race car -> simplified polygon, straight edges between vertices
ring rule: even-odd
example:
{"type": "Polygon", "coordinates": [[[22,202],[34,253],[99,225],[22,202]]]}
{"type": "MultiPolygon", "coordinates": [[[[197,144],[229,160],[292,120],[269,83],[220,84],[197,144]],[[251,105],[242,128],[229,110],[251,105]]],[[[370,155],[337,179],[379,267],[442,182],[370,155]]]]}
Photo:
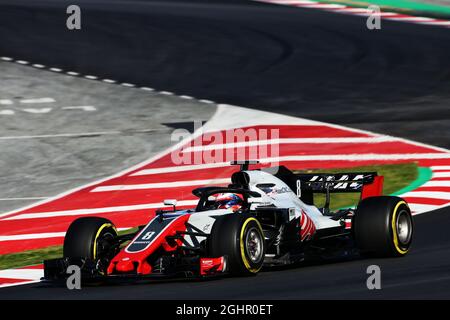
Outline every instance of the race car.
{"type": "Polygon", "coordinates": [[[282,166],[269,169],[249,169],[249,165],[258,163],[254,161],[233,162],[241,167],[231,177],[231,184],[226,187],[210,186],[194,189],[193,194],[200,199],[194,209],[176,210],[176,200],[166,200],[163,204],[174,207],[169,210],[159,209],[147,225],[139,226],[134,233],[119,235],[112,221],[99,217],[85,217],[74,220],[68,229],[64,241],[62,258],[44,261],[44,280],[67,279],[67,268],[71,265],[79,265],[84,280],[168,277],[180,276],[203,277],[222,275],[255,275],[264,267],[292,264],[310,260],[319,260],[352,255],[357,256],[401,257],[408,253],[413,237],[413,220],[407,203],[402,198],[382,195],[383,177],[374,172],[327,174],[297,174],[282,166]],[[360,192],[360,201],[355,208],[346,208],[334,211],[330,210],[330,194],[338,192],[360,192]],[[314,205],[314,194],[325,193],[325,204],[321,207],[314,205]]]}

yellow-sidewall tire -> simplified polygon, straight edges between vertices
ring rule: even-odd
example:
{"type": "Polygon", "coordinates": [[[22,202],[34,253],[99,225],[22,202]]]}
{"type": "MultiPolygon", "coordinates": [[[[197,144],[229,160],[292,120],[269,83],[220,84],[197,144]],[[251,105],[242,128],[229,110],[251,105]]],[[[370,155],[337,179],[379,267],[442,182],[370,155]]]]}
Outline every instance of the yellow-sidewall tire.
{"type": "Polygon", "coordinates": [[[68,228],[64,241],[63,250],[63,256],[69,258],[83,258],[93,260],[100,258],[102,258],[102,252],[99,252],[98,243],[99,239],[100,239],[107,234],[113,238],[117,237],[117,231],[113,223],[107,219],[98,217],[85,217],[74,220],[68,228]]]}
{"type": "Polygon", "coordinates": [[[355,213],[353,221],[353,233],[356,244],[362,253],[372,255],[384,257],[400,257],[406,255],[409,251],[412,242],[413,232],[413,221],[410,209],[405,201],[398,197],[384,196],[372,197],[363,200],[359,205],[355,213]]]}
{"type": "Polygon", "coordinates": [[[227,266],[228,272],[234,275],[255,275],[261,270],[264,261],[265,247],[264,233],[260,224],[257,219],[247,214],[231,214],[218,218],[214,224],[210,235],[208,239],[208,256],[213,257],[227,256],[227,266]],[[248,246],[249,241],[252,245],[252,249],[248,246]],[[260,249],[253,250],[254,247],[260,249]]]}

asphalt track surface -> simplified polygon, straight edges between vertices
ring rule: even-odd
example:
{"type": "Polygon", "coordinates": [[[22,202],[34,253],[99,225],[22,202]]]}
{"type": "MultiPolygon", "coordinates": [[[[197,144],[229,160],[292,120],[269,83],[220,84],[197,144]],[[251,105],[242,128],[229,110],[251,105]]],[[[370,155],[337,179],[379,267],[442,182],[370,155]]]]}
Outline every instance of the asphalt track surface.
{"type": "MultiPolygon", "coordinates": [[[[450,48],[450,30],[442,28],[384,21],[381,31],[367,31],[364,18],[310,10],[238,1],[88,1],[78,1],[83,9],[83,31],[69,33],[65,28],[65,3],[61,1],[8,1],[0,0],[0,51],[3,55],[118,80],[213,100],[352,126],[404,137],[449,148],[450,48]]],[[[231,298],[235,299],[358,298],[450,298],[450,237],[447,232],[450,222],[450,210],[442,209],[415,218],[416,231],[414,246],[407,257],[400,259],[366,260],[264,272],[253,278],[225,279],[201,282],[179,281],[175,282],[87,288],[73,293],[64,288],[47,287],[40,284],[1,289],[0,298],[28,298],[197,299],[231,298]],[[366,267],[371,264],[379,264],[382,270],[382,291],[369,291],[366,287],[366,267]]]]}
{"type": "Polygon", "coordinates": [[[192,127],[192,121],[200,119],[206,122],[214,113],[217,107],[193,100],[188,100],[147,91],[90,80],[58,73],[1,61],[0,66],[0,98],[11,100],[11,105],[3,105],[0,111],[10,110],[14,115],[0,115],[0,184],[9,186],[0,190],[0,212],[4,212],[36,202],[41,196],[46,198],[117,173],[150,158],[165,149],[171,144],[171,134],[175,128],[192,127]],[[53,102],[33,104],[22,103],[30,98],[45,97],[53,99],[53,102]]]}

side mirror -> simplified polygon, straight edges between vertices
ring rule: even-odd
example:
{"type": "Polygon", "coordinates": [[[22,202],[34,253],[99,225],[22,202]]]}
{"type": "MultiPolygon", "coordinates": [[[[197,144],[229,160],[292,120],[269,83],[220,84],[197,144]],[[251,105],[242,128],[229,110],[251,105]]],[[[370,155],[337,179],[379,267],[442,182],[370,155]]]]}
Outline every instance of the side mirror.
{"type": "Polygon", "coordinates": [[[176,208],[177,200],[173,199],[167,199],[163,201],[164,205],[168,206],[172,206],[174,211],[176,211],[176,208]]]}

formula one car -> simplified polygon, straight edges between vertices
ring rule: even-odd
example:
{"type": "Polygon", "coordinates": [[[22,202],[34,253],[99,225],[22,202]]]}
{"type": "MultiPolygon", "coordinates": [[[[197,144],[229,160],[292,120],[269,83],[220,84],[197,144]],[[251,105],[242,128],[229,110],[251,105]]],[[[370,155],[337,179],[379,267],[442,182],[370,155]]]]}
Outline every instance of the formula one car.
{"type": "Polygon", "coordinates": [[[196,209],[176,210],[176,200],[166,200],[164,205],[172,205],[174,210],[158,210],[154,218],[146,225],[140,226],[136,232],[120,236],[111,221],[98,217],[85,217],[75,220],[70,226],[64,239],[63,258],[44,261],[44,280],[65,279],[68,265],[77,265],[81,268],[83,279],[140,278],[180,276],[203,277],[222,274],[241,275],[250,275],[258,273],[262,267],[292,264],[313,259],[324,259],[352,254],[361,255],[375,255],[383,257],[398,257],[406,255],[412,242],[413,224],[410,210],[407,203],[401,198],[382,195],[383,178],[374,172],[329,174],[296,174],[283,166],[276,168],[276,173],[272,174],[264,170],[249,170],[249,165],[256,162],[245,161],[233,163],[241,165],[241,169],[233,174],[229,187],[201,187],[192,191],[199,199],[196,209]],[[329,210],[330,194],[336,192],[358,192],[362,194],[356,209],[329,210]],[[314,196],[317,192],[325,194],[325,206],[319,207],[314,206],[314,196]]]}

